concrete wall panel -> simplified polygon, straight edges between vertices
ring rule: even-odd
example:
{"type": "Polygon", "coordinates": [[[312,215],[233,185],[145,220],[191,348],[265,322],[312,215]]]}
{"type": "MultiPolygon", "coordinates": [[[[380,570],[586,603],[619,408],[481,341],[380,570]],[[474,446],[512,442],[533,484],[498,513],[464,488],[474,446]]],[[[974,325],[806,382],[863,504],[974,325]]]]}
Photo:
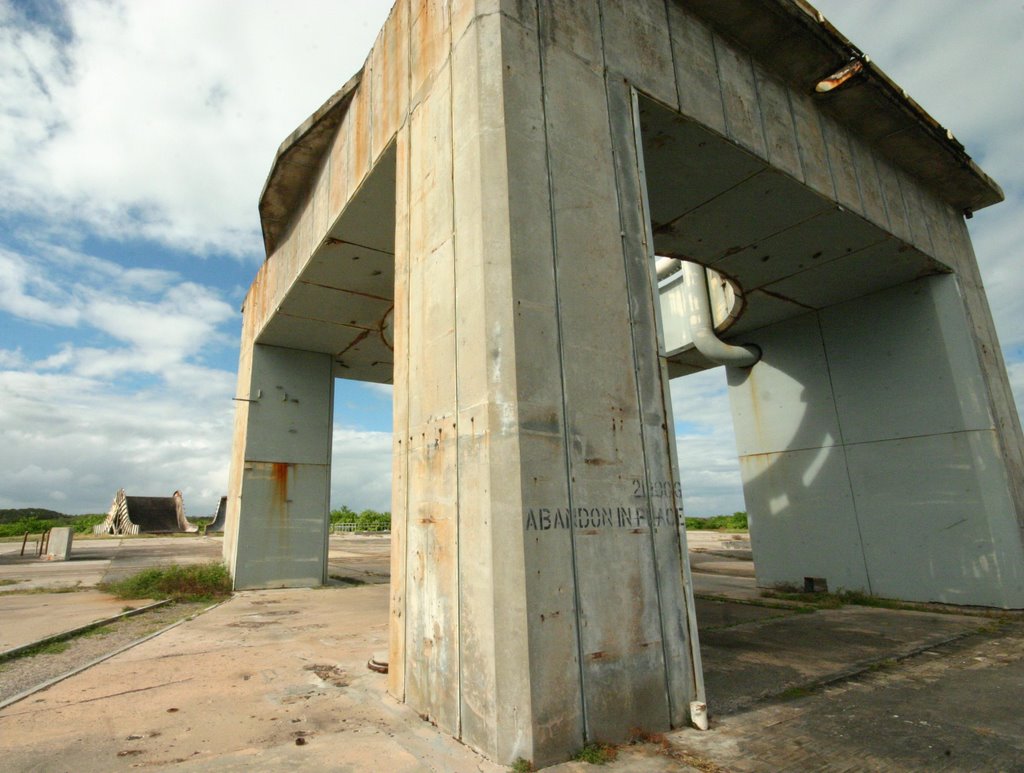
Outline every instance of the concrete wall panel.
{"type": "Polygon", "coordinates": [[[1005,515],[1012,511],[1005,472],[994,431],[970,431],[849,446],[850,479],[855,490],[872,590],[878,594],[914,600],[1021,608],[1024,604],[1024,556],[1019,532],[1005,515]]]}
{"type": "Polygon", "coordinates": [[[678,94],[679,111],[724,135],[726,128],[713,33],[705,24],[682,8],[677,2],[666,3],[678,94]]]}
{"type": "Polygon", "coordinates": [[[636,84],[648,94],[667,105],[678,107],[678,100],[666,5],[662,0],[601,0],[600,4],[605,63],[611,72],[620,74],[630,83],[636,84]]]}
{"type": "Polygon", "coordinates": [[[717,34],[714,39],[716,56],[720,77],[727,132],[729,138],[761,158],[767,158],[767,147],[759,105],[753,67],[749,56],[724,41],[717,34]]]}
{"type": "MultiPolygon", "coordinates": [[[[405,701],[406,651],[406,605],[408,574],[409,486],[409,444],[412,439],[409,423],[409,390],[398,387],[393,391],[392,448],[392,500],[390,596],[388,692],[400,701],[405,701]]],[[[411,182],[410,171],[409,126],[405,123],[396,137],[396,180],[394,302],[393,320],[394,340],[394,355],[393,384],[409,384],[411,331],[409,322],[410,293],[409,207],[411,182]]]]}
{"type": "Polygon", "coordinates": [[[758,331],[756,339],[763,352],[763,358],[751,369],[728,368],[727,372],[731,407],[739,457],[834,446],[842,442],[840,427],[831,395],[828,365],[818,321],[814,314],[806,314],[758,331]]]}
{"type": "Polygon", "coordinates": [[[257,345],[254,354],[254,365],[251,385],[247,434],[246,459],[252,461],[286,461],[290,463],[325,464],[331,450],[331,426],[323,420],[331,415],[332,382],[329,355],[257,345]]]}
{"type": "Polygon", "coordinates": [[[984,386],[961,305],[956,279],[951,276],[937,276],[878,293],[862,300],[836,306],[821,315],[835,399],[844,438],[851,443],[993,428],[984,386]],[[878,335],[885,335],[886,346],[878,346],[878,335]]]}
{"type": "Polygon", "coordinates": [[[847,472],[846,449],[839,444],[817,448],[740,456],[740,468],[747,508],[751,521],[751,544],[754,552],[757,582],[760,587],[793,586],[802,588],[806,577],[825,578],[830,590],[872,590],[864,562],[857,516],[847,472]]]}
{"type": "Polygon", "coordinates": [[[326,564],[328,520],[329,464],[300,464],[284,462],[246,462],[242,492],[246,507],[239,525],[238,554],[245,560],[235,562],[234,585],[235,589],[320,586],[326,581],[326,564]]]}
{"type": "Polygon", "coordinates": [[[767,148],[767,159],[775,168],[787,173],[798,180],[803,181],[803,175],[795,126],[788,91],[785,85],[768,74],[756,61],[754,65],[755,82],[762,115],[767,148]]]}

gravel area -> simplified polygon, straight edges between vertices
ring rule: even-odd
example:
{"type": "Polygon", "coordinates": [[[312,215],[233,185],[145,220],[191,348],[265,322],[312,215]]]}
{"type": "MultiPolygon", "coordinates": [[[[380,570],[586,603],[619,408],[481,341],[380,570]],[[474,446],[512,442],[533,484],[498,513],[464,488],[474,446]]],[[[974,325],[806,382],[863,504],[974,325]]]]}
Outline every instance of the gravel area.
{"type": "Polygon", "coordinates": [[[16,657],[0,663],[0,702],[51,679],[65,674],[125,645],[138,640],[173,623],[202,611],[215,602],[171,603],[90,631],[50,646],[50,651],[16,657]]]}

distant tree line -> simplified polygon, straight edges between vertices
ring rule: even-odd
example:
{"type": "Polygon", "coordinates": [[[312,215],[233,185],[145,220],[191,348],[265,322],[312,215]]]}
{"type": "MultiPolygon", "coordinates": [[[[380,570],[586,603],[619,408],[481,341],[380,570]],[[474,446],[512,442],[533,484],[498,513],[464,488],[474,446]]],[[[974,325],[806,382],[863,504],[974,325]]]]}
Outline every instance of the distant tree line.
{"type": "Polygon", "coordinates": [[[720,515],[703,518],[686,517],[685,522],[687,530],[748,530],[748,517],[746,512],[738,511],[730,515],[720,515]]]}
{"type": "Polygon", "coordinates": [[[105,514],[68,515],[55,511],[38,508],[21,508],[19,509],[0,509],[0,537],[20,537],[27,533],[32,534],[39,534],[55,527],[73,527],[76,533],[83,534],[91,533],[94,525],[100,523],[106,518],[105,514]]]}
{"type": "Polygon", "coordinates": [[[366,509],[357,513],[345,505],[331,511],[330,515],[332,530],[363,531],[390,531],[391,525],[391,512],[381,512],[370,509],[366,509]],[[342,524],[346,525],[338,528],[342,524]]]}

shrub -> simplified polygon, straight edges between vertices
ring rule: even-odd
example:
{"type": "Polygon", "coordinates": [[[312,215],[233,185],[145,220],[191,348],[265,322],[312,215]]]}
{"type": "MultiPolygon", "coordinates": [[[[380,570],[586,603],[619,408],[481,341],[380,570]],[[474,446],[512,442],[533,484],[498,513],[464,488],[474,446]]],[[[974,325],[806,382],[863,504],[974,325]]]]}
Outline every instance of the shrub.
{"type": "Polygon", "coordinates": [[[198,565],[159,567],[147,569],[117,581],[100,585],[100,589],[124,599],[150,598],[157,599],[172,599],[176,601],[202,601],[230,595],[231,591],[231,579],[225,566],[219,563],[198,565]]]}
{"type": "Polygon", "coordinates": [[[748,529],[748,517],[746,512],[738,511],[731,515],[721,515],[704,518],[686,518],[685,521],[686,528],[692,530],[717,530],[721,529],[738,530],[744,530],[748,529]]]}

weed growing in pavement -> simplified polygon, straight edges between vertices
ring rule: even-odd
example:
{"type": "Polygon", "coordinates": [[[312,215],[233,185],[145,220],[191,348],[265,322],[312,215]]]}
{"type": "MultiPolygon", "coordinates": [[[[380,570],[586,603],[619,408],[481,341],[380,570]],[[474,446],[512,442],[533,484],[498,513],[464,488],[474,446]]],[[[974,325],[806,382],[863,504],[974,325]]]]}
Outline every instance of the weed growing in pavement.
{"type": "Polygon", "coordinates": [[[533,765],[530,761],[520,757],[512,764],[511,770],[515,773],[531,773],[534,769],[533,765]]]}
{"type": "Polygon", "coordinates": [[[231,595],[231,578],[225,566],[219,563],[194,565],[151,568],[117,581],[100,585],[100,589],[124,599],[142,598],[169,599],[176,601],[204,601],[231,595]]]}
{"type": "Polygon", "coordinates": [[[618,754],[617,749],[613,746],[607,744],[597,743],[588,743],[575,754],[572,759],[578,761],[586,762],[590,764],[602,765],[615,760],[618,754]]]}

